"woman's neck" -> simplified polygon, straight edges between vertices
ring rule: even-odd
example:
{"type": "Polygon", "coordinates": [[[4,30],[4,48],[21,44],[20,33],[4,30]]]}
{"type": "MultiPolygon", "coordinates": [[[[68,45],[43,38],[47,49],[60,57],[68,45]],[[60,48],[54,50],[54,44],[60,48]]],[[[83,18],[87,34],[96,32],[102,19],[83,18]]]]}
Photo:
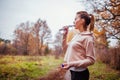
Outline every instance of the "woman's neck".
{"type": "Polygon", "coordinates": [[[87,31],[82,27],[84,26],[80,26],[79,29],[80,33],[81,32],[87,31]]]}

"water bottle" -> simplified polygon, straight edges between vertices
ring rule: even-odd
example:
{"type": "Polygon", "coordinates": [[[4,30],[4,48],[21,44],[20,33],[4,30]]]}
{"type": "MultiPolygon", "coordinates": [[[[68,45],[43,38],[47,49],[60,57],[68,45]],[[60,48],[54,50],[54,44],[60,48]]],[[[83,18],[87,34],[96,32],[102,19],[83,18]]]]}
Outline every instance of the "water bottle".
{"type": "Polygon", "coordinates": [[[74,27],[74,25],[66,25],[68,26],[64,26],[62,29],[59,29],[59,31],[65,30],[65,28],[64,27],[69,27],[67,28],[74,27]]]}
{"type": "Polygon", "coordinates": [[[68,28],[72,27],[71,28],[75,26],[76,25],[67,25],[65,26],[61,29],[58,30],[62,33],[63,33],[67,30],[65,29],[68,28]],[[65,27],[66,27],[67,28],[65,28],[65,27]]]}

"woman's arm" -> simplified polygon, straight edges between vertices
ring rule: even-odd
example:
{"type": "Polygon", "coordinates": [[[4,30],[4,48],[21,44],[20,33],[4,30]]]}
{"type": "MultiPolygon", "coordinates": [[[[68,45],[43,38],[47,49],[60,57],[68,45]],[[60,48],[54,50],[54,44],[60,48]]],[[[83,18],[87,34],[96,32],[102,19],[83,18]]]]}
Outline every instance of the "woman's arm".
{"type": "Polygon", "coordinates": [[[67,37],[68,31],[68,27],[64,27],[64,31],[65,31],[63,34],[62,46],[64,53],[66,51],[67,47],[67,37]]]}
{"type": "Polygon", "coordinates": [[[67,48],[67,41],[65,36],[63,37],[62,46],[64,52],[65,52],[67,48]]]}

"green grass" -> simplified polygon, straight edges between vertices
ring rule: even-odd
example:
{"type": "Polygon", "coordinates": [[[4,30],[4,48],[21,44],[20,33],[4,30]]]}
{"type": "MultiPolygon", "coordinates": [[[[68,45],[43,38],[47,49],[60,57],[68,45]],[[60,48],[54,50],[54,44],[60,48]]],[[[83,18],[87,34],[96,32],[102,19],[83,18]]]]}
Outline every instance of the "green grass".
{"type": "Polygon", "coordinates": [[[43,57],[37,56],[0,56],[0,80],[32,80],[39,77],[43,76],[49,72],[51,70],[55,68],[60,64],[62,63],[62,59],[55,59],[54,56],[41,56],[43,57]]]}
{"type": "Polygon", "coordinates": [[[101,62],[96,62],[95,64],[89,67],[90,73],[90,80],[120,80],[120,76],[119,71],[114,70],[109,67],[108,65],[104,64],[101,62]]]}

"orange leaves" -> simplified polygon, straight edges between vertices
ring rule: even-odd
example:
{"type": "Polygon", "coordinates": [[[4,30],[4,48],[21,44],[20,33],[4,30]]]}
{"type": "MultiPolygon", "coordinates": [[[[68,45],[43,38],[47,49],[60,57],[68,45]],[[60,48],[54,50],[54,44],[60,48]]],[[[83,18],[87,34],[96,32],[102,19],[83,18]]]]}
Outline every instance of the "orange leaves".
{"type": "Polygon", "coordinates": [[[78,31],[77,29],[72,29],[74,30],[70,30],[68,33],[67,38],[67,42],[71,41],[71,40],[73,37],[78,31]]]}
{"type": "Polygon", "coordinates": [[[105,35],[105,31],[106,33],[105,29],[103,29],[100,31],[99,32],[97,28],[95,28],[93,32],[96,37],[103,35],[105,35]]]}
{"type": "Polygon", "coordinates": [[[107,45],[106,32],[106,31],[107,30],[103,29],[100,31],[99,32],[97,28],[95,28],[93,32],[95,37],[96,37],[96,39],[97,43],[104,44],[102,45],[107,45]]]}
{"type": "Polygon", "coordinates": [[[100,14],[102,18],[107,19],[111,18],[111,14],[109,12],[105,11],[104,12],[100,12],[102,13],[100,14]]]}
{"type": "Polygon", "coordinates": [[[112,21],[111,24],[113,27],[117,29],[118,26],[119,28],[120,24],[120,21],[116,20],[117,21],[112,21]]]}

